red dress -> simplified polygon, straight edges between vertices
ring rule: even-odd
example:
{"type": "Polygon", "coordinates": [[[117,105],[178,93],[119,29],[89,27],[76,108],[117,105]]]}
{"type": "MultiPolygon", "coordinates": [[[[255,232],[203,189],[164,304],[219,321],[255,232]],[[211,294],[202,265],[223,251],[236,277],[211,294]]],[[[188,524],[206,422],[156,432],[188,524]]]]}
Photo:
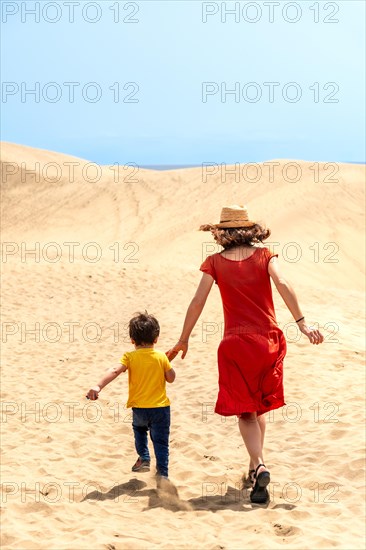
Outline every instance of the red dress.
{"type": "Polygon", "coordinates": [[[223,338],[218,349],[219,391],[215,412],[223,416],[240,415],[245,412],[255,412],[259,415],[285,405],[283,390],[283,362],[286,352],[286,340],[276,321],[268,265],[269,260],[274,256],[266,247],[258,248],[247,259],[236,261],[225,258],[219,253],[210,256],[202,263],[200,270],[212,276],[219,288],[223,304],[225,327],[223,338]]]}

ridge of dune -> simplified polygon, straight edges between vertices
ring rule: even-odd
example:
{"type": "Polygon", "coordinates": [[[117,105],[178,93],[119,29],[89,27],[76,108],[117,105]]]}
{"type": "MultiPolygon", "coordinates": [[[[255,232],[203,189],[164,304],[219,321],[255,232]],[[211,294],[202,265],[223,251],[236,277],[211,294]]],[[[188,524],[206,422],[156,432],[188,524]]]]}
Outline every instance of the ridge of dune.
{"type": "Polygon", "coordinates": [[[69,240],[88,242],[135,244],[143,262],[154,263],[155,249],[158,245],[161,262],[174,263],[175,249],[184,255],[186,265],[192,267],[212,248],[210,235],[196,231],[202,223],[217,221],[223,204],[247,204],[252,218],[263,220],[273,233],[268,241],[284,262],[292,277],[301,265],[303,282],[311,281],[328,287],[330,280],[340,288],[363,288],[364,261],[360,252],[364,247],[364,220],[363,215],[365,167],[361,165],[334,163],[318,163],[303,161],[273,160],[255,165],[218,166],[191,168],[165,172],[143,170],[132,166],[113,169],[70,156],[6,143],[1,146],[2,166],[2,230],[5,240],[20,241],[43,241],[46,234],[48,241],[63,242],[69,240]]]}

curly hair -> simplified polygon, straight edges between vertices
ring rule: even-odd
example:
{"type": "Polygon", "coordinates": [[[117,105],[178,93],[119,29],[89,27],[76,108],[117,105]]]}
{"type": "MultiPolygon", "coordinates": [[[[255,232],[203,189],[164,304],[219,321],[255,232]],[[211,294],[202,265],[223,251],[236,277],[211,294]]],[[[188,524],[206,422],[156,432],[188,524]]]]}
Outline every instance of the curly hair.
{"type": "Polygon", "coordinates": [[[269,237],[271,233],[270,229],[262,227],[259,223],[249,227],[237,228],[218,228],[212,225],[208,224],[200,226],[200,230],[205,231],[211,231],[212,234],[216,242],[226,250],[236,246],[247,245],[252,246],[257,243],[262,242],[269,237]]]}
{"type": "Polygon", "coordinates": [[[145,313],[136,313],[134,317],[129,321],[129,334],[131,339],[133,339],[136,345],[153,344],[155,340],[160,334],[160,328],[159,323],[154,316],[150,315],[145,310],[145,313]]]}

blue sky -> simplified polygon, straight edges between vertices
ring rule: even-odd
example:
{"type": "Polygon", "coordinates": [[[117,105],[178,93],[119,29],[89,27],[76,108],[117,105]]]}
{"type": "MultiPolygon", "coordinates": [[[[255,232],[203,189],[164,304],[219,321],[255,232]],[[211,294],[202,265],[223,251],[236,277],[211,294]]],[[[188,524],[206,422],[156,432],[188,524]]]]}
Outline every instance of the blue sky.
{"type": "Polygon", "coordinates": [[[115,1],[2,1],[2,140],[64,152],[104,164],[135,162],[140,165],[253,162],[277,158],[291,158],[320,161],[364,161],[365,143],[364,123],[365,65],[365,5],[364,1],[342,0],[336,2],[310,1],[245,2],[157,1],[152,0],[131,2],[115,1]],[[39,87],[38,97],[25,91],[39,87]],[[235,14],[225,13],[225,7],[236,10],[235,14]],[[69,101],[72,86],[74,90],[74,102],[69,101]],[[270,102],[271,85],[274,96],[270,102]],[[204,90],[212,91],[203,97],[204,90]]]}

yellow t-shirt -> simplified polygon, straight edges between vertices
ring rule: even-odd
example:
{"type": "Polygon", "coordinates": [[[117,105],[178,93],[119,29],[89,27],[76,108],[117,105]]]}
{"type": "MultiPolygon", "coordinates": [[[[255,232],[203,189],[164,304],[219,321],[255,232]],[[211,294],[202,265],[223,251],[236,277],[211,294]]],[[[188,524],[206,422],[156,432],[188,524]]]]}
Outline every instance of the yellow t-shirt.
{"type": "Polygon", "coordinates": [[[169,406],[170,402],[166,394],[166,385],[165,372],[169,371],[172,367],[165,353],[149,348],[141,348],[134,351],[125,353],[119,362],[128,367],[129,387],[129,395],[126,407],[149,408],[156,408],[169,406]]]}

